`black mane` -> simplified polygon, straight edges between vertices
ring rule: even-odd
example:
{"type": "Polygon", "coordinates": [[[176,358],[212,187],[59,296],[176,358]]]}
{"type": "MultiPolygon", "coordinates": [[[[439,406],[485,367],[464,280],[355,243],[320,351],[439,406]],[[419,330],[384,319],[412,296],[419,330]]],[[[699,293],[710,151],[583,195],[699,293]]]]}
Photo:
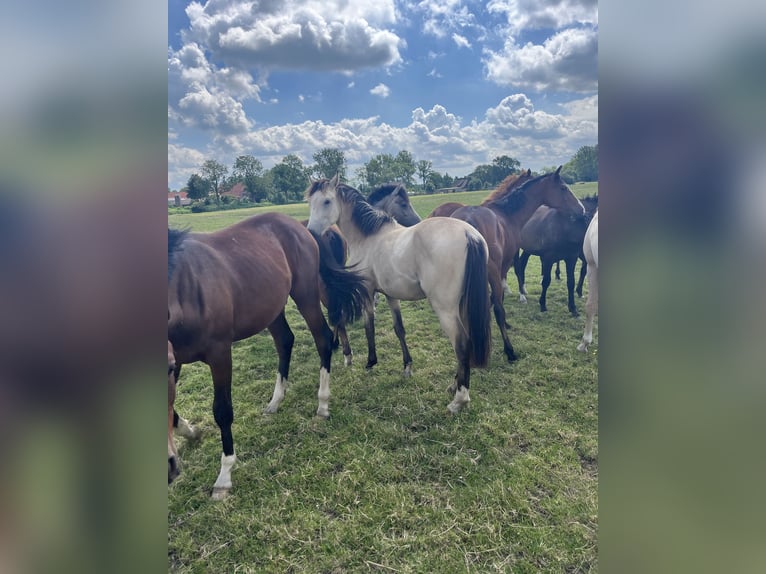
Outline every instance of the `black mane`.
{"type": "Polygon", "coordinates": [[[402,191],[406,191],[404,187],[401,183],[397,183],[386,183],[381,185],[371,192],[367,200],[371,204],[377,203],[389,195],[400,193],[402,191]]]}
{"type": "Polygon", "coordinates": [[[177,255],[182,249],[182,244],[189,232],[189,230],[181,230],[168,228],[168,280],[170,280],[177,261],[177,255]]]}
{"type": "Polygon", "coordinates": [[[352,206],[352,216],[351,218],[363,234],[369,236],[379,231],[382,226],[386,224],[394,221],[393,217],[380,210],[373,207],[358,190],[345,184],[338,184],[337,188],[337,192],[342,201],[352,206]]]}

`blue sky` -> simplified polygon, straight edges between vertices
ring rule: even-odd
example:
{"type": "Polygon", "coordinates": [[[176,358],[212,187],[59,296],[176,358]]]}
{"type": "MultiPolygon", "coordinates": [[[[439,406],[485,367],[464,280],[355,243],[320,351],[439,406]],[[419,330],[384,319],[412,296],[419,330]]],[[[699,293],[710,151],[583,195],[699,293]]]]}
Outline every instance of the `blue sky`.
{"type": "Polygon", "coordinates": [[[396,1],[392,0],[212,0],[205,3],[168,0],[168,184],[179,189],[205,159],[214,158],[230,166],[237,154],[253,154],[268,168],[291,152],[310,165],[312,154],[324,147],[341,148],[349,162],[351,178],[356,168],[377,154],[409,150],[416,160],[430,160],[435,170],[459,177],[499,155],[510,155],[532,169],[566,162],[580,146],[597,144],[597,53],[598,13],[596,0],[492,0],[486,3],[461,0],[396,1]]]}

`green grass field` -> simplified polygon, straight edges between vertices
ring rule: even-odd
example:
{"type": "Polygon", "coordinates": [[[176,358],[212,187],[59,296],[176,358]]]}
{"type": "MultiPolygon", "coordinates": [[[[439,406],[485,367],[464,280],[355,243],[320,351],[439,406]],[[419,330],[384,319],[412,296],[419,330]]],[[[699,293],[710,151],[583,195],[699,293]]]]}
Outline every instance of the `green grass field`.
{"type": "MultiPolygon", "coordinates": [[[[168,491],[168,569],[178,572],[398,572],[421,573],[486,572],[580,572],[597,570],[598,400],[598,329],[588,354],[576,352],[585,320],[568,315],[565,281],[553,281],[548,294],[548,313],[539,313],[540,260],[532,258],[527,273],[529,304],[519,304],[515,281],[508,280],[515,294],[505,299],[512,341],[520,359],[511,366],[505,360],[495,322],[490,367],[472,371],[470,407],[456,417],[447,416],[448,395],[445,391],[454,376],[454,355],[426,301],[402,303],[403,318],[414,363],[412,379],[402,377],[401,353],[384,298],[377,307],[378,366],[365,373],[366,345],[362,323],[351,326],[349,334],[355,354],[353,367],[345,367],[339,350],[333,358],[329,421],[315,419],[319,363],[309,332],[291,302],[287,316],[296,337],[287,396],[277,415],[261,415],[273,391],[277,359],[268,333],[235,344],[233,385],[234,437],[238,460],[232,475],[234,486],[230,498],[217,504],[208,497],[219,468],[221,449],[218,431],[212,416],[212,382],[205,364],[186,365],[181,375],[177,402],[178,411],[205,432],[197,444],[178,439],[183,474],[168,491]]],[[[170,225],[208,231],[234,222],[258,210],[169,216],[170,225]]],[[[423,216],[444,200],[479,204],[487,192],[412,197],[415,209],[423,216]]],[[[596,183],[570,186],[579,197],[596,192],[596,183]]],[[[283,206],[293,217],[308,217],[308,205],[283,206]]]]}

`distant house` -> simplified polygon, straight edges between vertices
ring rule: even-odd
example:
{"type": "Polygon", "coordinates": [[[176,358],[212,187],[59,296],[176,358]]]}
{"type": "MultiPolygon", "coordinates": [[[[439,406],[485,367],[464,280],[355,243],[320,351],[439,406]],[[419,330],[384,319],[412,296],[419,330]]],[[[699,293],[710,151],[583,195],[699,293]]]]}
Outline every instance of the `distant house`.
{"type": "Polygon", "coordinates": [[[447,193],[460,192],[467,191],[467,187],[470,180],[470,178],[466,177],[455,180],[452,187],[439,188],[434,193],[447,193]]]}
{"type": "Polygon", "coordinates": [[[168,206],[174,206],[179,207],[181,206],[190,205],[192,201],[188,196],[187,191],[182,191],[178,192],[168,192],[168,206]]]}
{"type": "Polygon", "coordinates": [[[221,193],[221,196],[229,196],[233,198],[240,199],[246,197],[246,189],[243,183],[235,183],[230,189],[221,193]]]}

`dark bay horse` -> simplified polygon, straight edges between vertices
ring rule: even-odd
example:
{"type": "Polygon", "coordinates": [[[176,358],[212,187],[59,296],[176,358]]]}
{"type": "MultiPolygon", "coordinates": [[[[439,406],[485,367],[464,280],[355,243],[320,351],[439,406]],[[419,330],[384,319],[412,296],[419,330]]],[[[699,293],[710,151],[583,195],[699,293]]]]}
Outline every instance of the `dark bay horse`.
{"type": "Polygon", "coordinates": [[[506,178],[504,187],[496,189],[480,206],[469,206],[458,208],[450,217],[466,221],[480,231],[487,242],[489,250],[488,279],[491,291],[491,299],[494,316],[502,337],[504,352],[509,363],[517,359],[507,331],[506,315],[503,303],[506,286],[504,282],[508,271],[513,263],[515,254],[518,250],[520,230],[534,211],[541,205],[555,206],[568,213],[582,215],[583,207],[562,181],[558,170],[554,173],[532,178],[529,171],[514,178],[506,178]]]}
{"type": "MultiPolygon", "coordinates": [[[[322,312],[319,293],[320,274],[328,292],[328,314],[336,320],[353,320],[367,304],[367,289],[361,276],[339,267],[332,258],[325,255],[330,249],[317,246],[323,240],[311,233],[296,220],[279,213],[268,213],[251,217],[217,232],[180,234],[172,229],[168,231],[169,267],[168,306],[169,376],[172,344],[173,373],[177,379],[182,364],[203,360],[210,368],[214,386],[213,414],[220,429],[223,450],[220,473],[213,487],[213,499],[223,498],[231,488],[231,471],[236,459],[231,429],[233,414],[231,395],[232,361],[231,344],[268,329],[274,341],[279,359],[277,378],[272,398],[264,412],[275,413],[285,396],[294,337],[285,317],[285,306],[290,296],[306,321],[315,343],[320,360],[317,416],[329,417],[330,375],[332,335],[322,312]]],[[[169,482],[172,478],[173,463],[169,447],[169,482]]],[[[180,428],[180,421],[173,421],[180,428]]]]}
{"type": "MultiPolygon", "coordinates": [[[[454,397],[448,408],[450,413],[458,413],[469,401],[470,367],[487,365],[490,350],[489,305],[486,274],[487,258],[486,242],[474,228],[464,222],[449,218],[434,218],[425,220],[411,227],[403,227],[394,218],[372,207],[356,189],[339,183],[336,175],[333,179],[313,182],[306,191],[310,209],[309,229],[320,234],[331,225],[337,224],[349,246],[348,266],[359,271],[366,277],[370,292],[378,291],[386,295],[394,318],[394,329],[402,347],[405,375],[411,372],[412,359],[406,344],[399,301],[428,299],[453,347],[458,362],[455,380],[448,390],[454,397]]],[[[377,363],[374,335],[374,313],[370,304],[365,313],[365,328],[368,344],[368,369],[377,363]]]]}
{"type": "Polygon", "coordinates": [[[582,281],[587,270],[587,265],[583,251],[583,242],[586,230],[598,206],[598,196],[594,195],[581,200],[585,209],[585,215],[581,217],[573,217],[557,209],[543,206],[536,211],[522,229],[521,240],[522,253],[514,264],[514,268],[519,287],[520,299],[526,302],[525,271],[529,256],[535,255],[540,257],[542,268],[542,292],[539,301],[541,311],[547,311],[546,298],[547,290],[551,282],[551,271],[554,263],[564,259],[567,277],[568,307],[571,314],[576,317],[578,313],[574,300],[575,282],[575,266],[579,257],[583,261],[577,293],[582,294],[582,281]]]}

